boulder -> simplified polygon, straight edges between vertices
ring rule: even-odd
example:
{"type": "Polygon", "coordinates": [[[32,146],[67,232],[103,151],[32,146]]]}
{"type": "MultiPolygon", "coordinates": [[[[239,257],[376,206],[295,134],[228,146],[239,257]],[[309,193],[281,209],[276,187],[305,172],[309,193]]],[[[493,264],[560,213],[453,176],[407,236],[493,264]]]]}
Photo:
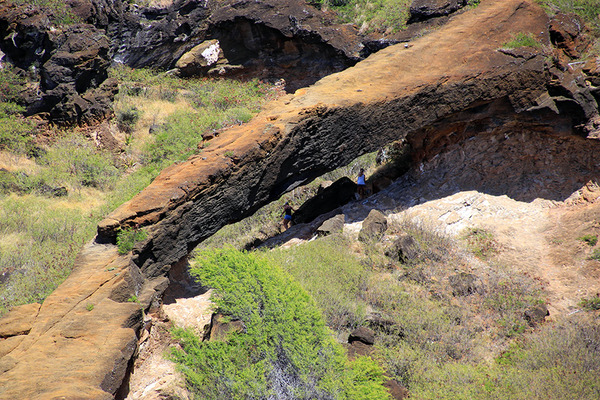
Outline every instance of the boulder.
{"type": "Polygon", "coordinates": [[[387,219],[383,213],[378,210],[374,209],[369,212],[367,217],[363,222],[362,227],[359,233],[358,239],[364,242],[373,241],[377,241],[382,238],[384,234],[387,229],[387,219]]]}
{"type": "Polygon", "coordinates": [[[559,12],[551,19],[549,27],[550,40],[561,54],[558,53],[559,61],[567,62],[571,59],[575,59],[580,58],[583,52],[587,50],[591,43],[590,39],[585,34],[585,24],[579,16],[571,13],[565,13],[559,12]]]}
{"type": "Polygon", "coordinates": [[[353,200],[356,189],[356,184],[347,177],[342,177],[326,188],[320,191],[313,197],[308,200],[298,208],[293,217],[294,223],[306,223],[312,221],[318,216],[331,211],[353,200]]]}
{"type": "Polygon", "coordinates": [[[524,312],[523,316],[530,326],[533,327],[545,321],[545,318],[550,315],[549,311],[546,305],[542,304],[534,307],[531,307],[524,312]]]}
{"type": "Polygon", "coordinates": [[[399,261],[404,264],[410,264],[416,262],[420,258],[421,252],[421,245],[410,235],[405,233],[400,235],[385,251],[386,256],[399,261]]]}
{"type": "Polygon", "coordinates": [[[26,335],[31,330],[39,311],[41,305],[37,303],[32,303],[13,308],[9,313],[0,320],[0,338],[4,338],[21,335],[26,335]]]}
{"type": "Polygon", "coordinates": [[[375,340],[375,333],[371,329],[364,327],[359,327],[350,333],[348,339],[348,343],[352,343],[358,341],[368,345],[373,345],[375,340]]]}
{"type": "Polygon", "coordinates": [[[219,61],[223,61],[224,59],[220,45],[218,40],[215,39],[202,42],[183,55],[177,62],[175,66],[181,76],[205,75],[209,69],[214,68],[219,61]]]}
{"type": "Polygon", "coordinates": [[[231,317],[216,313],[212,317],[208,330],[205,334],[205,340],[214,341],[226,341],[228,337],[232,334],[245,332],[246,328],[242,320],[232,320],[231,317]]]}
{"type": "Polygon", "coordinates": [[[409,23],[426,20],[437,17],[446,16],[459,10],[468,4],[468,0],[413,0],[413,1],[410,7],[410,16],[409,23]]]}
{"type": "Polygon", "coordinates": [[[468,273],[462,272],[457,274],[449,276],[449,282],[452,289],[452,294],[455,296],[466,296],[471,295],[477,293],[484,293],[484,286],[480,278],[475,275],[468,273]]]}
{"type": "Polygon", "coordinates": [[[344,214],[340,214],[328,219],[320,225],[317,229],[317,235],[324,236],[329,235],[335,233],[342,233],[344,226],[345,218],[344,214]]]}

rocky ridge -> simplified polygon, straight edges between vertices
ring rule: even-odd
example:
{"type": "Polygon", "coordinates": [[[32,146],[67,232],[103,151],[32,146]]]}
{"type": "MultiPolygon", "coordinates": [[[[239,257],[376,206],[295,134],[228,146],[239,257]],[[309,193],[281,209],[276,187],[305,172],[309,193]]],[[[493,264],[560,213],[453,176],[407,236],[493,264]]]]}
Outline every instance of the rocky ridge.
{"type": "MultiPolygon", "coordinates": [[[[497,51],[516,32],[532,32],[542,43],[550,44],[549,22],[542,10],[531,2],[518,0],[488,0],[469,12],[454,17],[446,26],[408,45],[391,46],[340,73],[334,74],[271,104],[249,124],[232,128],[215,138],[212,146],[198,155],[165,170],[144,192],[109,215],[98,227],[98,237],[79,255],[73,275],[40,306],[18,307],[0,321],[3,339],[0,343],[0,398],[79,398],[98,399],[125,398],[128,388],[126,377],[142,324],[142,310],[156,306],[168,285],[171,267],[186,260],[187,252],[226,223],[239,220],[287,190],[394,140],[410,142],[413,166],[435,158],[442,150],[465,143],[496,143],[518,153],[518,147],[502,137],[519,139],[518,131],[554,143],[595,148],[596,144],[584,136],[595,137],[594,122],[598,107],[585,108],[594,98],[583,70],[557,70],[565,80],[561,83],[549,81],[543,52],[532,48],[520,53],[497,51]],[[131,255],[119,256],[112,242],[119,228],[141,226],[149,232],[149,239],[138,244],[131,255]],[[127,301],[135,293],[141,305],[127,301]]],[[[597,178],[598,166],[584,160],[576,165],[581,179],[597,178]]],[[[541,195],[563,199],[581,183],[575,178],[565,190],[540,191],[541,195]]],[[[547,160],[534,153],[526,159],[542,171],[547,160]]]]}

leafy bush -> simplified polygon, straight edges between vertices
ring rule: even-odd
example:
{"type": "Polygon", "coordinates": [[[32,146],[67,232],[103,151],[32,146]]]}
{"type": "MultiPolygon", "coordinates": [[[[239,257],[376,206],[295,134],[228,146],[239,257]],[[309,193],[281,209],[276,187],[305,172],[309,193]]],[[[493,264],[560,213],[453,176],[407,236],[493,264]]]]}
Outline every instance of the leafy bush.
{"type": "Polygon", "coordinates": [[[125,110],[120,110],[117,114],[117,122],[120,129],[128,133],[132,131],[138,121],[140,117],[140,112],[135,106],[131,106],[124,109],[125,110]]]}
{"type": "Polygon", "coordinates": [[[366,306],[365,302],[360,299],[368,284],[370,274],[360,260],[346,251],[350,244],[349,240],[339,236],[330,236],[287,249],[275,249],[263,255],[290,273],[309,293],[316,301],[323,312],[328,326],[336,331],[356,328],[364,321],[366,306]]]}
{"type": "Polygon", "coordinates": [[[33,138],[35,126],[32,122],[22,117],[21,113],[25,110],[16,104],[11,102],[0,102],[0,150],[9,150],[16,153],[24,154],[31,150],[33,145],[33,138]]]}
{"type": "Polygon", "coordinates": [[[287,274],[270,262],[253,254],[245,253],[231,249],[209,250],[199,253],[190,272],[203,284],[214,288],[217,295],[213,296],[219,312],[244,322],[245,332],[230,335],[225,342],[202,342],[189,331],[176,330],[175,335],[181,342],[183,350],[173,350],[173,357],[181,366],[191,387],[198,396],[205,399],[240,398],[283,398],[306,399],[321,398],[344,399],[365,398],[366,393],[372,399],[386,399],[388,395],[382,384],[382,371],[371,359],[361,359],[349,364],[341,347],[335,342],[326,328],[319,311],[307,293],[287,274]]]}
{"type": "Polygon", "coordinates": [[[119,254],[126,254],[133,249],[134,245],[138,242],[147,239],[147,232],[142,230],[132,229],[123,229],[118,231],[116,240],[119,254]]]}

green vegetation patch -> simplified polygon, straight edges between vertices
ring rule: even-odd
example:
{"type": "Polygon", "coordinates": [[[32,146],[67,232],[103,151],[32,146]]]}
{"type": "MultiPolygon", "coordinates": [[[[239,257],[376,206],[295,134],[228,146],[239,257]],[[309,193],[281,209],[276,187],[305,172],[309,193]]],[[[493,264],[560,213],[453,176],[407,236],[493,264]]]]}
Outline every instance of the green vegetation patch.
{"type": "Polygon", "coordinates": [[[586,234],[576,239],[584,242],[590,246],[592,246],[592,247],[596,245],[598,241],[598,236],[594,234],[586,234]]]}
{"type": "Polygon", "coordinates": [[[0,315],[7,311],[11,306],[35,302],[40,302],[58,286],[69,274],[76,256],[84,242],[90,239],[94,232],[95,224],[89,222],[82,212],[76,209],[60,208],[54,206],[51,200],[30,195],[22,197],[11,195],[0,200],[0,272],[5,272],[9,279],[0,285],[0,315]]]}
{"type": "Polygon", "coordinates": [[[513,49],[523,47],[528,47],[539,48],[543,45],[530,33],[526,33],[520,32],[513,36],[511,40],[503,44],[503,48],[513,49]]]}
{"type": "Polygon", "coordinates": [[[600,310],[600,296],[592,296],[594,297],[586,298],[582,299],[579,303],[579,306],[583,308],[584,309],[591,311],[600,310]]]}
{"type": "Polygon", "coordinates": [[[487,259],[499,253],[500,249],[498,242],[495,239],[492,233],[482,228],[468,228],[463,236],[467,244],[467,249],[480,259],[487,259]]]}
{"type": "Polygon", "coordinates": [[[365,316],[366,304],[360,297],[367,288],[370,274],[365,265],[356,257],[346,250],[351,244],[349,240],[339,236],[331,236],[286,249],[275,249],[264,254],[264,256],[290,273],[310,294],[317,302],[324,314],[328,326],[335,330],[355,329],[364,321],[365,316]]]}
{"type": "Polygon", "coordinates": [[[600,20],[598,16],[600,13],[600,0],[538,0],[538,2],[551,12],[555,12],[560,11],[570,13],[574,13],[580,16],[595,30],[597,34],[600,33],[600,20]]]}
{"type": "Polygon", "coordinates": [[[214,288],[216,295],[212,297],[221,313],[244,322],[245,331],[230,335],[227,341],[202,342],[189,331],[178,329],[174,334],[181,342],[182,350],[174,350],[173,357],[181,366],[191,388],[199,398],[208,399],[292,398],[299,399],[329,398],[334,399],[385,399],[389,396],[382,385],[383,371],[371,360],[365,357],[349,364],[342,348],[335,342],[314,302],[298,283],[280,268],[257,255],[231,249],[209,250],[198,253],[190,272],[203,284],[214,288]]]}
{"type": "Polygon", "coordinates": [[[69,4],[61,0],[8,0],[14,4],[26,6],[29,5],[34,5],[46,11],[45,13],[53,23],[64,25],[73,24],[81,22],[80,18],[73,13],[69,4]]]}
{"type": "Polygon", "coordinates": [[[138,242],[142,241],[146,239],[148,235],[146,231],[141,230],[137,229],[123,229],[118,231],[117,236],[117,245],[119,254],[126,254],[133,249],[134,245],[138,242]]]}

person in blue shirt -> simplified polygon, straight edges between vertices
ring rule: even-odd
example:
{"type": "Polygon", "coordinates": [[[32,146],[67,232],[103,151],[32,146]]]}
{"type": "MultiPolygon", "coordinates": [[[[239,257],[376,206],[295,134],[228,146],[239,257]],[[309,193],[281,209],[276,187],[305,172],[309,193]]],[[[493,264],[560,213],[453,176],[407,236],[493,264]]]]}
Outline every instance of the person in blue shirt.
{"type": "Polygon", "coordinates": [[[365,195],[367,194],[365,176],[364,172],[364,168],[361,168],[358,175],[357,180],[357,192],[359,196],[360,200],[367,196],[365,195]]]}

